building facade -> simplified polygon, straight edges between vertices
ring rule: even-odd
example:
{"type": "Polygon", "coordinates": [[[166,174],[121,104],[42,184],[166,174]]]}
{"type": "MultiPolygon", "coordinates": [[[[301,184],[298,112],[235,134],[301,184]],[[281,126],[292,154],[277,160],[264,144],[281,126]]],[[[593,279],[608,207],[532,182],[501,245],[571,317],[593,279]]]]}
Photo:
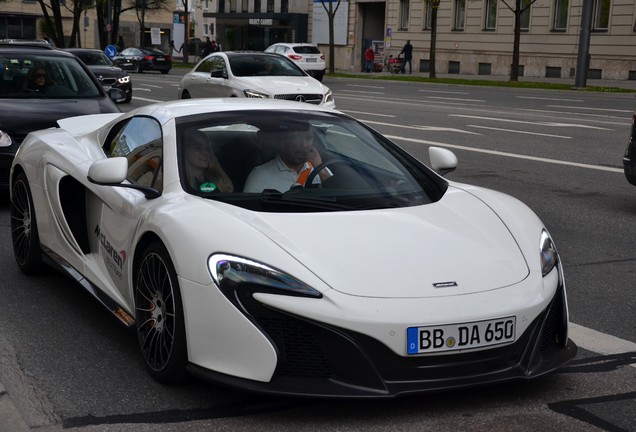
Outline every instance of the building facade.
{"type": "MultiPolygon", "coordinates": [[[[514,7],[515,1],[489,0],[440,0],[437,19],[436,70],[438,74],[456,73],[509,76],[511,70],[514,30],[514,15],[505,3],[514,7]]],[[[414,47],[413,56],[414,71],[428,72],[431,35],[431,3],[427,0],[349,0],[346,24],[348,39],[346,44],[337,46],[335,52],[335,68],[339,70],[362,71],[364,50],[373,43],[377,54],[397,56],[408,39],[414,47]]],[[[521,17],[520,61],[522,77],[575,77],[584,0],[535,0],[521,17]]],[[[636,79],[636,2],[632,0],[592,0],[592,14],[588,77],[619,80],[636,79]]],[[[329,51],[323,46],[323,52],[329,51]]]]}

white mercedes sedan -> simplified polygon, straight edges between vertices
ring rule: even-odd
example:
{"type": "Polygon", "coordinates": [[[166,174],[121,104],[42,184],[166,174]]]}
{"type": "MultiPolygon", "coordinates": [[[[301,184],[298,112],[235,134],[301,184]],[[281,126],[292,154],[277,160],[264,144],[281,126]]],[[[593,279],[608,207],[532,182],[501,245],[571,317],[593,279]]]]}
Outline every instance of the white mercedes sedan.
{"type": "Polygon", "coordinates": [[[217,52],[204,58],[189,72],[181,79],[178,89],[178,99],[225,97],[262,98],[279,99],[307,103],[335,109],[335,103],[331,90],[320,82],[310,76],[291,60],[279,54],[259,52],[217,52]]]}

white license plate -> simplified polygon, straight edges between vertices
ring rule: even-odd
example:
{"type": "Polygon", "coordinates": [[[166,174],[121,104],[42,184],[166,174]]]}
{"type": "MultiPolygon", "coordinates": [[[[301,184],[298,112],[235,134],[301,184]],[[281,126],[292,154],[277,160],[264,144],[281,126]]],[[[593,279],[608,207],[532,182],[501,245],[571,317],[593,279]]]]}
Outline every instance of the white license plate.
{"type": "Polygon", "coordinates": [[[455,351],[508,343],[515,341],[516,317],[512,316],[498,319],[466,323],[435,326],[407,327],[407,354],[409,355],[448,351],[455,351]]]}
{"type": "Polygon", "coordinates": [[[317,61],[317,59],[315,58],[308,58],[307,57],[306,62],[311,63],[316,63],[317,61]]]}
{"type": "Polygon", "coordinates": [[[154,60],[159,61],[165,61],[165,58],[161,57],[158,57],[154,60]]]}

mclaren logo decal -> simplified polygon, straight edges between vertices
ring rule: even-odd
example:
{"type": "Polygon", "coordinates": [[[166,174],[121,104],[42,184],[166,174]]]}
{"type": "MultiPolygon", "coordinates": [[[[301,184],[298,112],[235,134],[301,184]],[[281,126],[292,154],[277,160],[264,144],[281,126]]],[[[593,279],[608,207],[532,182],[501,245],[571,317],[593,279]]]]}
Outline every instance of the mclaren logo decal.
{"type": "Polygon", "coordinates": [[[124,264],[126,260],[126,252],[123,250],[118,253],[106,237],[101,231],[99,226],[96,226],[95,233],[99,241],[107,255],[118,268],[122,269],[124,264]]]}
{"type": "Polygon", "coordinates": [[[443,282],[433,283],[433,285],[435,288],[439,288],[456,287],[458,286],[456,282],[454,281],[451,281],[447,282],[443,282]]]}

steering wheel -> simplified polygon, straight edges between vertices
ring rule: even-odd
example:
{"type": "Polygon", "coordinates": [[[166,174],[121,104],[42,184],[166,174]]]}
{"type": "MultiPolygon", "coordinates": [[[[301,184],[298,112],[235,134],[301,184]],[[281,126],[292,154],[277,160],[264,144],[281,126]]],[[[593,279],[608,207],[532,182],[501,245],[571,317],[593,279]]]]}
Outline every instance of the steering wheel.
{"type": "Polygon", "coordinates": [[[319,186],[319,184],[313,184],[313,181],[318,174],[322,171],[328,167],[332,167],[338,165],[344,164],[353,167],[357,164],[353,161],[346,159],[334,159],[322,163],[315,167],[308,176],[305,182],[304,188],[315,188],[319,186]]]}

